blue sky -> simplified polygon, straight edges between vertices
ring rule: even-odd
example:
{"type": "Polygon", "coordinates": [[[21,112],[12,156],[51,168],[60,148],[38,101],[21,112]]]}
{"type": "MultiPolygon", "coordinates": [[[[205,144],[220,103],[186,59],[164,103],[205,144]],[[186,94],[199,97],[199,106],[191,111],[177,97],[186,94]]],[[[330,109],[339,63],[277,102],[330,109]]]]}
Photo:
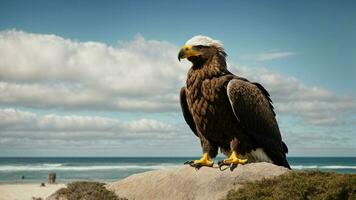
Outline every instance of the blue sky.
{"type": "MultiPolygon", "coordinates": [[[[151,91],[160,93],[165,100],[154,99],[154,95],[137,89],[130,90],[131,85],[118,80],[104,79],[120,85],[105,93],[107,99],[73,102],[71,98],[66,105],[56,101],[40,103],[35,99],[40,97],[33,94],[0,95],[0,104],[4,117],[10,119],[28,114],[40,124],[52,116],[61,117],[76,116],[75,120],[83,120],[83,116],[90,117],[102,117],[106,124],[113,119],[126,123],[118,133],[99,128],[97,132],[106,131],[108,135],[122,134],[127,135],[140,132],[153,134],[146,137],[154,137],[155,127],[151,131],[132,129],[136,121],[140,121],[150,129],[161,122],[172,138],[158,136],[154,141],[144,140],[140,142],[139,135],[133,142],[125,137],[118,137],[119,142],[106,150],[90,151],[73,142],[73,148],[69,151],[59,148],[52,152],[45,152],[40,148],[14,148],[21,144],[15,137],[26,137],[26,130],[13,130],[15,126],[25,126],[23,118],[12,125],[6,124],[2,126],[2,155],[72,155],[106,155],[150,155],[199,155],[199,143],[185,126],[175,101],[175,91],[183,84],[185,72],[190,64],[173,61],[170,55],[176,59],[176,51],[189,38],[198,34],[206,35],[222,41],[229,56],[228,61],[236,74],[240,72],[248,78],[259,81],[268,87],[277,106],[277,112],[282,132],[286,132],[286,141],[291,143],[291,155],[355,155],[355,149],[351,143],[355,141],[355,125],[356,45],[356,3],[352,1],[297,1],[293,2],[277,1],[230,1],[226,2],[206,1],[151,1],[6,1],[0,0],[0,28],[2,32],[3,52],[10,54],[0,61],[1,77],[6,92],[18,86],[27,91],[39,89],[39,93],[46,90],[49,96],[41,97],[50,99],[57,95],[58,88],[67,87],[62,91],[71,91],[75,82],[85,89],[74,91],[85,96],[84,90],[93,91],[92,84],[97,89],[103,83],[95,82],[92,74],[76,79],[74,71],[63,72],[61,67],[54,64],[53,59],[65,62],[66,56],[58,57],[58,52],[70,55],[88,48],[97,53],[99,47],[88,47],[87,42],[91,41],[101,44],[107,49],[114,48],[115,54],[125,53],[153,64],[159,61],[167,65],[174,65],[175,71],[162,73],[168,80],[154,76],[143,80],[143,85],[156,81],[168,86],[149,84],[151,91]],[[60,38],[52,38],[58,46],[49,46],[46,52],[41,52],[41,40],[49,34],[60,38]],[[33,61],[33,65],[24,66],[11,56],[12,51],[19,54],[19,59],[33,61]],[[35,40],[31,45],[40,45],[31,52],[25,49],[27,43],[11,42],[35,40]],[[179,135],[177,150],[172,150],[168,144],[175,145],[170,139],[175,138],[175,134],[179,135]],[[117,99],[118,106],[103,106],[110,98],[117,99]],[[145,144],[151,142],[151,147],[131,149],[133,144],[145,144]],[[195,147],[190,150],[178,150],[188,143],[195,147]],[[319,147],[314,149],[313,144],[305,145],[301,142],[305,139],[319,147]],[[149,110],[139,108],[145,103],[153,108],[149,110]],[[46,67],[40,68],[40,64],[51,67],[54,71],[47,71],[46,67]],[[330,141],[329,134],[341,141],[330,141]],[[167,53],[164,58],[160,57],[160,52],[167,53]],[[128,104],[133,100],[139,101],[134,105],[128,104]],[[161,105],[156,105],[149,101],[158,101],[161,105]],[[69,48],[63,40],[69,40],[69,48]],[[78,50],[74,43],[79,43],[78,50]],[[340,145],[345,141],[349,141],[344,145],[340,145]],[[146,100],[141,102],[136,99],[146,100]]],[[[32,132],[48,132],[66,135],[74,132],[82,137],[91,137],[90,131],[84,129],[79,131],[64,126],[70,126],[67,121],[62,129],[44,126],[34,127],[32,132]]],[[[134,67],[129,59],[120,61],[120,56],[113,62],[122,67],[134,67]]],[[[31,136],[23,143],[43,142],[31,136]]],[[[92,144],[93,140],[78,139],[78,144],[92,144]]],[[[110,141],[109,137],[98,146],[99,149],[110,141]]],[[[84,62],[75,60],[84,67],[77,70],[86,70],[84,62]]],[[[101,58],[104,63],[106,54],[92,62],[96,62],[101,58]]],[[[100,77],[107,77],[104,72],[100,70],[100,77]]],[[[144,73],[148,76],[157,68],[144,73]]],[[[142,70],[151,69],[142,64],[142,70]]],[[[48,141],[54,142],[55,138],[49,137],[48,141]]],[[[103,93],[99,90],[88,94],[103,93]]],[[[108,66],[107,70],[117,70],[108,66]]]]}

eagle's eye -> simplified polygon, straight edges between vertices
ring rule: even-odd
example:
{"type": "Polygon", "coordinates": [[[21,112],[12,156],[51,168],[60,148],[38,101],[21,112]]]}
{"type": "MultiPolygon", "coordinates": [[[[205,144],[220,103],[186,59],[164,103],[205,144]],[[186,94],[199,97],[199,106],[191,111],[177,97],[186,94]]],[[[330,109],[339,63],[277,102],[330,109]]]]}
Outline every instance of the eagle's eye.
{"type": "Polygon", "coordinates": [[[201,45],[197,45],[196,47],[197,49],[201,49],[205,46],[201,45]]]}

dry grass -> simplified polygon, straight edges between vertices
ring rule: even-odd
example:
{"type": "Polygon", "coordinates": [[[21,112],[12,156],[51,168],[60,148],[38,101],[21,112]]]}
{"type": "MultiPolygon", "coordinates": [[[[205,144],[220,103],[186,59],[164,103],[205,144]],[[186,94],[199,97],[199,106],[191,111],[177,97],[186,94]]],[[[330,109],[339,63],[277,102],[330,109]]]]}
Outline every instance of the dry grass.
{"type": "Polygon", "coordinates": [[[236,191],[230,191],[226,198],[228,200],[235,200],[239,199],[246,200],[253,200],[257,199],[270,200],[282,200],[286,199],[301,200],[307,200],[312,199],[319,200],[356,200],[356,174],[344,174],[328,173],[316,171],[308,172],[294,172],[271,179],[266,179],[259,181],[247,183],[244,187],[236,191]]]}
{"type": "Polygon", "coordinates": [[[113,192],[108,190],[104,187],[105,183],[91,182],[74,182],[69,184],[68,183],[67,188],[63,188],[57,191],[56,194],[56,199],[79,200],[96,200],[100,199],[101,200],[128,200],[125,198],[120,198],[116,196],[113,192]]]}

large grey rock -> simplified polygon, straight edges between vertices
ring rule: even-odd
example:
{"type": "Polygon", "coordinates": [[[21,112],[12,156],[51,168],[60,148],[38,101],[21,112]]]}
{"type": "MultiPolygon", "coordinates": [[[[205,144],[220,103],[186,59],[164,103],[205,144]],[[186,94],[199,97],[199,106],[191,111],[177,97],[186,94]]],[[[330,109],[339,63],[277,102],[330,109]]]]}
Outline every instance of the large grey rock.
{"type": "Polygon", "coordinates": [[[230,189],[237,189],[241,187],[244,182],[251,181],[260,180],[264,178],[269,178],[281,175],[289,171],[288,169],[268,163],[254,163],[236,167],[232,173],[230,170],[221,171],[216,168],[208,168],[204,167],[199,170],[195,170],[194,168],[187,166],[162,170],[152,171],[133,175],[121,180],[107,185],[107,188],[122,197],[126,197],[130,200],[168,200],[198,200],[219,199],[225,197],[230,189]]]}

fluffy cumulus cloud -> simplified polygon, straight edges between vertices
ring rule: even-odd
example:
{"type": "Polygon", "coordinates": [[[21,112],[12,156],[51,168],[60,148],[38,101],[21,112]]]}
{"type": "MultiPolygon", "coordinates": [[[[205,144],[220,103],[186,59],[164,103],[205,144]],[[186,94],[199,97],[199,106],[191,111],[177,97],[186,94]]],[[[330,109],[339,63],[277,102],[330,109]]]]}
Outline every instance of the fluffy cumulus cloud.
{"type": "MultiPolygon", "coordinates": [[[[130,141],[137,144],[146,139],[152,142],[142,144],[155,146],[163,151],[168,149],[173,150],[169,146],[181,144],[183,151],[188,144],[192,144],[193,137],[181,117],[174,126],[149,117],[151,112],[163,113],[168,112],[178,116],[179,109],[178,96],[180,87],[184,84],[188,63],[178,63],[176,56],[178,47],[167,42],[145,39],[140,35],[130,41],[119,43],[113,46],[97,42],[82,42],[63,38],[55,35],[35,34],[14,30],[0,31],[0,109],[0,143],[3,151],[26,144],[44,145],[43,143],[60,146],[70,144],[77,146],[99,145],[103,148],[115,148],[120,145],[122,152],[126,149],[135,150],[120,144],[130,141]],[[78,115],[74,113],[82,110],[96,111],[133,112],[146,113],[147,117],[132,121],[121,121],[114,118],[78,115]],[[48,110],[53,114],[39,115],[35,109],[48,110]],[[58,109],[73,113],[73,115],[60,115],[55,113],[58,109]],[[34,111],[26,112],[19,107],[34,111]]],[[[330,131],[342,131],[346,134],[338,139],[346,141],[350,139],[349,127],[355,124],[356,103],[354,98],[336,94],[320,87],[307,85],[297,78],[280,74],[264,69],[257,69],[231,64],[230,70],[253,81],[262,83],[271,93],[285,139],[297,147],[307,138],[310,142],[316,137],[326,144],[330,141],[330,131]],[[290,123],[290,118],[311,130],[307,131],[301,127],[284,125],[290,123]],[[347,127],[337,130],[330,127],[347,127]]],[[[292,52],[271,52],[248,57],[261,61],[284,58],[296,54],[292,52]]]]}
{"type": "Polygon", "coordinates": [[[193,138],[193,134],[189,134],[188,127],[178,128],[177,126],[153,119],[143,118],[136,120],[123,121],[110,117],[106,117],[75,115],[67,115],[49,114],[41,115],[36,113],[10,108],[0,109],[0,148],[2,156],[16,155],[19,156],[48,155],[71,156],[91,156],[95,155],[110,156],[132,156],[162,155],[167,156],[174,152],[180,155],[188,152],[183,150],[188,146],[197,151],[199,146],[193,138]],[[172,151],[166,152],[167,149],[172,151]],[[177,148],[172,149],[173,146],[177,148]]]}
{"type": "MultiPolygon", "coordinates": [[[[42,132],[49,137],[55,136],[57,132],[67,133],[69,136],[76,132],[80,133],[85,132],[92,132],[100,134],[99,136],[103,136],[103,133],[115,134],[116,137],[125,136],[129,134],[142,134],[140,135],[156,133],[158,138],[162,135],[158,133],[173,133],[175,129],[173,126],[164,123],[157,120],[143,118],[139,120],[126,122],[111,118],[104,117],[90,116],[67,115],[63,116],[54,114],[50,114],[42,116],[32,112],[27,112],[10,108],[6,109],[0,109],[0,116],[2,120],[0,122],[0,134],[12,136],[12,134],[34,132],[33,134],[22,135],[30,138],[42,132]]],[[[85,139],[86,134],[83,134],[83,139],[85,139]]]]}
{"type": "Polygon", "coordinates": [[[287,115],[300,118],[307,124],[320,125],[327,125],[331,126],[348,124],[352,123],[352,117],[356,112],[356,101],[352,97],[337,95],[320,87],[306,85],[301,81],[294,77],[281,75],[264,69],[252,70],[242,66],[232,68],[237,73],[249,78],[252,81],[260,82],[262,84],[269,90],[276,107],[277,113],[283,115],[287,115]]]}
{"type": "Polygon", "coordinates": [[[150,40],[146,40],[141,36],[137,36],[133,41],[121,43],[113,47],[99,42],[80,42],[63,38],[53,35],[33,34],[20,31],[11,30],[0,32],[0,103],[4,105],[23,105],[29,107],[79,109],[103,109],[153,111],[162,111],[176,109],[177,91],[178,86],[183,82],[185,69],[178,63],[176,56],[177,48],[169,43],[150,40]]]}

